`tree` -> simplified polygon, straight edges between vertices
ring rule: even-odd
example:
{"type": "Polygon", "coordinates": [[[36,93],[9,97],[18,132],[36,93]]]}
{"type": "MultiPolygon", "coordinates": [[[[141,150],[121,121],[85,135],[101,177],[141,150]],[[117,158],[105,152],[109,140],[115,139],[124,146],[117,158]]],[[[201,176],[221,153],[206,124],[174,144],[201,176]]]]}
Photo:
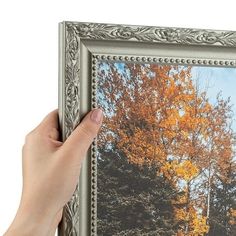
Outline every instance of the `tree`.
{"type": "MultiPolygon", "coordinates": [[[[129,176],[128,182],[141,180],[148,172],[139,173],[146,168],[155,169],[156,179],[164,180],[166,190],[170,187],[177,194],[171,195],[170,199],[175,220],[175,229],[178,228],[178,235],[206,235],[212,226],[215,198],[220,199],[218,192],[221,188],[218,175],[223,173],[229,162],[231,167],[235,162],[235,155],[232,151],[236,144],[232,142],[233,130],[229,139],[230,124],[232,120],[230,103],[218,96],[214,105],[210,103],[206,91],[201,91],[198,82],[191,79],[191,67],[150,64],[129,63],[117,65],[111,62],[100,63],[98,75],[98,102],[105,112],[105,119],[99,135],[98,144],[105,150],[104,157],[111,158],[114,151],[126,161],[122,170],[125,176],[129,176]],[[136,179],[128,174],[132,166],[137,172],[136,179]]],[[[233,228],[235,211],[235,205],[231,204],[223,218],[229,217],[227,221],[233,228]]],[[[109,179],[112,172],[100,172],[109,179]]],[[[235,169],[231,169],[231,180],[235,174],[235,169]]],[[[147,186],[143,191],[147,194],[151,191],[147,186]]],[[[146,208],[143,204],[140,211],[144,213],[146,208]]],[[[158,222],[155,230],[162,230],[158,222]]],[[[133,196],[132,200],[137,201],[137,196],[133,196]]],[[[132,209],[130,204],[127,210],[132,209]]],[[[157,212],[160,206],[156,205],[157,212]]],[[[140,230],[136,224],[135,229],[140,230]]],[[[232,199],[236,196],[232,193],[232,199]]],[[[105,160],[101,157],[100,162],[105,160]]],[[[126,201],[124,197],[121,202],[126,201]]],[[[155,193],[157,198],[159,193],[155,193]]]]}
{"type": "MultiPolygon", "coordinates": [[[[225,122],[224,125],[218,126],[219,136],[214,140],[217,142],[216,157],[216,165],[214,169],[214,174],[211,180],[211,186],[210,190],[211,194],[211,198],[209,201],[208,209],[210,230],[208,236],[218,236],[223,235],[230,236],[236,234],[236,216],[235,212],[236,206],[236,171],[235,154],[235,150],[234,150],[236,138],[234,133],[229,122],[225,122]],[[223,133],[221,129],[219,129],[223,127],[224,131],[223,133]]],[[[217,109],[222,111],[223,108],[229,110],[229,100],[227,101],[220,100],[218,103],[217,109]]],[[[228,112],[223,112],[223,114],[228,114],[226,121],[231,118],[233,114],[228,112]]]]}
{"type": "Polygon", "coordinates": [[[173,236],[177,231],[178,226],[175,221],[174,210],[172,204],[172,200],[176,198],[177,195],[179,195],[173,187],[165,177],[156,175],[157,170],[155,166],[144,165],[141,167],[135,164],[129,164],[126,156],[116,148],[114,147],[110,150],[104,150],[103,146],[99,150],[99,155],[101,159],[98,162],[98,235],[137,235],[147,233],[154,236],[173,236]]]}

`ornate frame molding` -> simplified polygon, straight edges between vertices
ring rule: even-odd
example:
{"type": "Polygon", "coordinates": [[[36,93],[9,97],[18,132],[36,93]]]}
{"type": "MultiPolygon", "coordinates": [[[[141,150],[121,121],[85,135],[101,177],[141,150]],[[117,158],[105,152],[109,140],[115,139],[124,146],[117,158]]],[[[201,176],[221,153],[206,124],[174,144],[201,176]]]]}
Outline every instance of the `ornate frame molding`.
{"type": "MultiPolygon", "coordinates": [[[[81,116],[80,106],[81,96],[80,92],[81,56],[81,40],[94,40],[128,42],[134,42],[177,45],[202,46],[222,48],[232,48],[236,49],[236,31],[231,31],[209,30],[181,28],[168,28],[149,26],[136,26],[90,23],[70,22],[66,22],[59,23],[59,105],[59,116],[63,142],[69,136],[79,123],[81,116]]],[[[90,69],[92,77],[91,89],[91,108],[97,107],[96,94],[96,89],[97,61],[101,60],[149,63],[180,64],[233,67],[236,66],[236,58],[222,59],[215,58],[175,57],[162,57],[139,55],[139,56],[126,53],[125,55],[91,53],[91,65],[90,69]]],[[[79,196],[80,190],[78,185],[71,201],[64,207],[63,219],[59,228],[59,235],[65,236],[74,236],[81,235],[79,232],[79,196]]],[[[91,171],[91,201],[89,219],[90,228],[86,235],[96,235],[96,178],[97,174],[96,149],[96,138],[91,147],[91,171]]]]}
{"type": "Polygon", "coordinates": [[[71,34],[77,35],[80,39],[88,39],[111,40],[127,40],[144,42],[165,43],[187,44],[192,45],[208,45],[231,46],[236,46],[236,31],[207,30],[201,29],[177,28],[148,26],[120,25],[109,24],[91,23],[67,22],[66,23],[68,35],[71,34]]]}

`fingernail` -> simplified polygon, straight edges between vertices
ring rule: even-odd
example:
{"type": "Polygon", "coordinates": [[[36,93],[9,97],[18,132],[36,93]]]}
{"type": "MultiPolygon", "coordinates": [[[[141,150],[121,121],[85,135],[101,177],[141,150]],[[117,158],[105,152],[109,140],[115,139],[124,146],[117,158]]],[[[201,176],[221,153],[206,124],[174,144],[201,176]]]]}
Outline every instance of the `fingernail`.
{"type": "Polygon", "coordinates": [[[98,124],[100,124],[103,114],[103,111],[100,109],[94,109],[92,112],[90,117],[92,121],[98,124]]]}

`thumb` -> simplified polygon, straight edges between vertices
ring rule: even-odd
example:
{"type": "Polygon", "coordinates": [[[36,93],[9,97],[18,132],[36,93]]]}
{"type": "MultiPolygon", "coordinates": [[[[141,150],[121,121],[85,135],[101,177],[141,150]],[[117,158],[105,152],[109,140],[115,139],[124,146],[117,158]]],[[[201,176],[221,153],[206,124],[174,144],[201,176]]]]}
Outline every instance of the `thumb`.
{"type": "Polygon", "coordinates": [[[74,159],[75,157],[76,161],[81,162],[85,155],[94,138],[95,138],[101,126],[103,117],[103,113],[101,109],[94,109],[88,113],[77,127],[66,140],[61,148],[65,155],[65,156],[74,159]]]}

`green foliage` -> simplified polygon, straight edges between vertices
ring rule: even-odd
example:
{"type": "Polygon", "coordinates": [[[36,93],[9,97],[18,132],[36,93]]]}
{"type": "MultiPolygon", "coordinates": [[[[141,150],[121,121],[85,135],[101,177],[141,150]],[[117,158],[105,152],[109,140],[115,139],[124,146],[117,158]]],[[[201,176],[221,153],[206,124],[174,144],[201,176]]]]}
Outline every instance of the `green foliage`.
{"type": "Polygon", "coordinates": [[[235,165],[229,165],[227,172],[227,179],[223,179],[218,175],[217,181],[217,185],[212,186],[211,194],[212,196],[210,206],[210,211],[209,222],[210,228],[208,236],[231,236],[236,235],[236,217],[235,212],[233,215],[233,209],[236,209],[236,175],[235,170],[233,173],[233,168],[235,168],[235,165]]]}
{"type": "Polygon", "coordinates": [[[177,226],[174,219],[173,206],[172,208],[171,200],[176,198],[177,194],[173,187],[165,177],[157,175],[157,169],[153,166],[144,165],[141,167],[135,164],[128,163],[127,157],[124,156],[124,154],[108,150],[104,151],[101,147],[99,150],[101,157],[98,162],[98,231],[98,235],[108,236],[109,235],[117,236],[122,235],[140,235],[171,236],[175,234],[177,229],[177,226]]]}

